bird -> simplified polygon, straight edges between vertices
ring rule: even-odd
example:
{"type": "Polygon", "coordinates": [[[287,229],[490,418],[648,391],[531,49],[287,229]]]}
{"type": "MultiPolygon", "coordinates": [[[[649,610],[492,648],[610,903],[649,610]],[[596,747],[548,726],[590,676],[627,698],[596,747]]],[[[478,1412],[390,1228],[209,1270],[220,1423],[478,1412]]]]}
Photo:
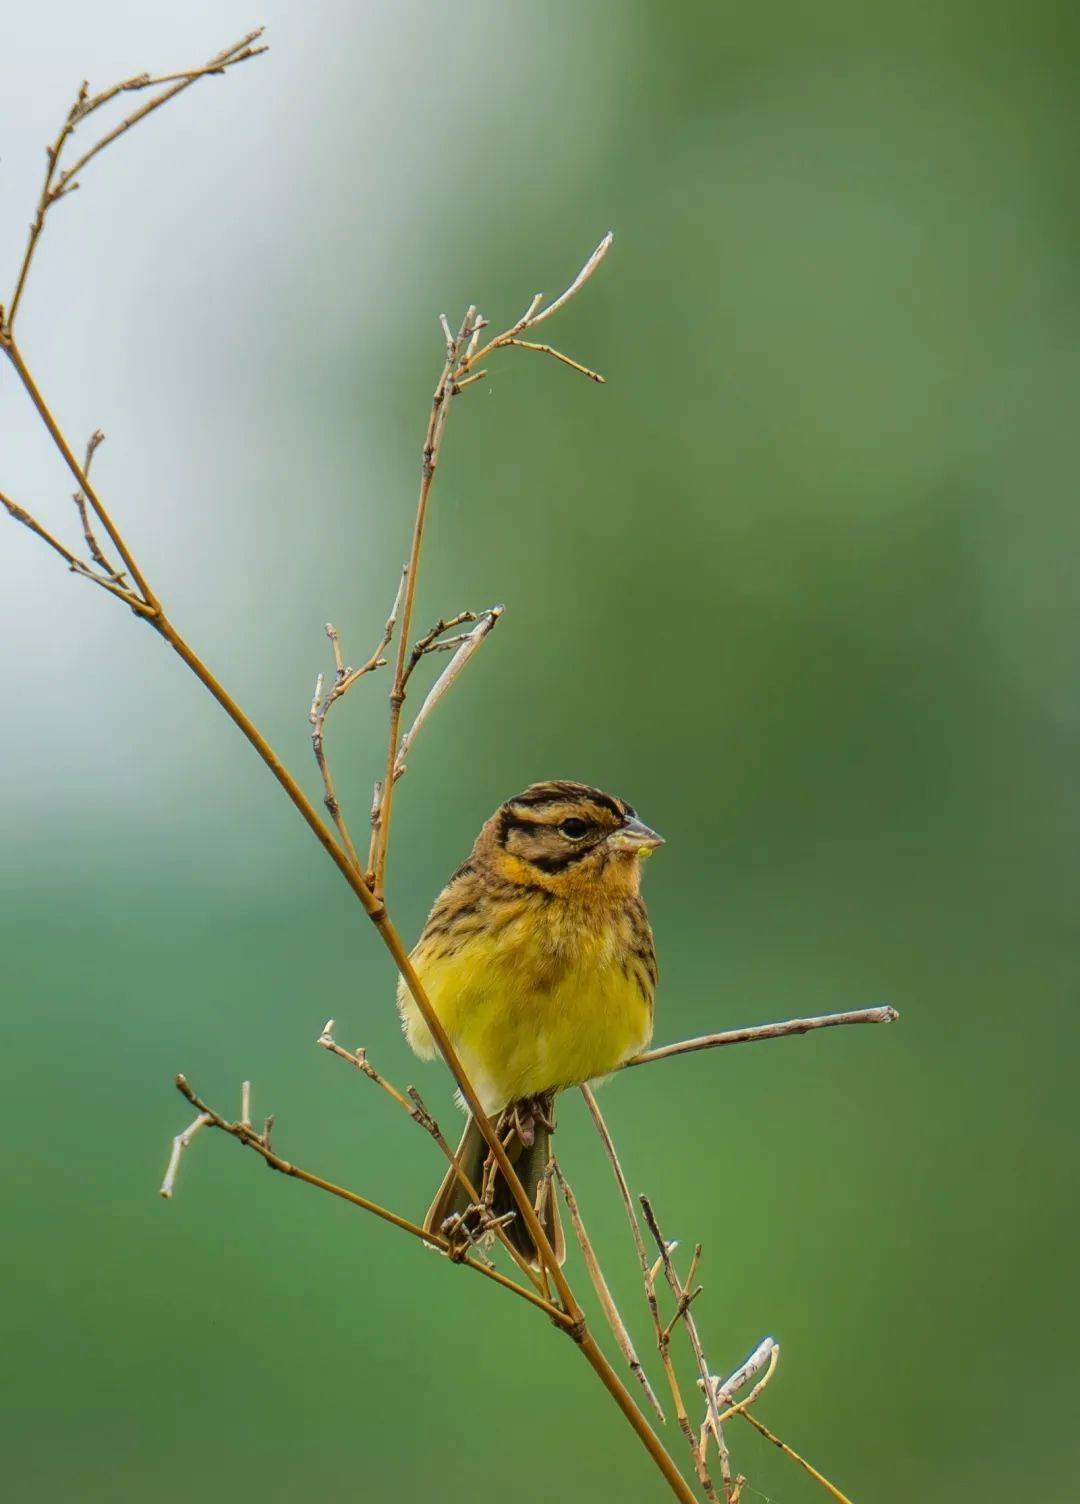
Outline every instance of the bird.
{"type": "MultiPolygon", "coordinates": [[[[481,828],[468,859],[458,867],[435,902],[410,959],[485,1111],[501,1133],[509,1157],[561,1264],[566,1252],[548,1168],[556,1095],[569,1088],[605,1077],[647,1046],[652,1036],[657,967],[651,924],[640,893],[642,861],[664,843],[626,801],[581,782],[554,780],[534,784],[501,804],[481,828]]],[[[541,1257],[517,1209],[508,1187],[488,1157],[488,1147],[476,1121],[470,1115],[455,1158],[423,1222],[427,1233],[462,1227],[470,1212],[487,1210],[487,1224],[503,1217],[505,1238],[537,1269],[541,1257]],[[481,1196],[481,1209],[462,1182],[462,1175],[481,1196]]],[[[398,985],[398,1005],[406,1040],[421,1059],[438,1054],[434,1038],[404,981],[398,985]]]]}

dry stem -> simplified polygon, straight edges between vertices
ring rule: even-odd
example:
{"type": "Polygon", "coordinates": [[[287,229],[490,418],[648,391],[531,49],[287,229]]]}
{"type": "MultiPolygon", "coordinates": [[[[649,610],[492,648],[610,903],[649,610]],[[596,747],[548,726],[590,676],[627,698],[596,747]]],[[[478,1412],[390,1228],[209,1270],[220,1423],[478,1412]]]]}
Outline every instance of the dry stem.
{"type": "Polygon", "coordinates": [[[92,97],[88,93],[88,84],[83,83],[55,141],[46,147],[47,169],[8,311],[5,328],[10,333],[24,291],[32,260],[50,208],[62,197],[78,188],[76,176],[94,157],[139,121],[204,77],[222,73],[228,68],[266,51],[266,46],[252,46],[263,33],[260,27],[216,55],[200,68],[156,78],[143,74],[113,86],[92,97]],[[63,150],[77,126],[122,92],[165,83],[172,83],[162,93],[151,99],[96,142],[69,168],[59,171],[63,150]]]}
{"type": "MultiPolygon", "coordinates": [[[[260,1134],[243,1117],[230,1123],[197,1096],[183,1075],[177,1075],[174,1082],[182,1095],[198,1110],[198,1126],[211,1126],[228,1134],[258,1154],[270,1168],[344,1200],[445,1253],[454,1253],[453,1262],[464,1264],[543,1310],[556,1323],[565,1327],[571,1324],[571,1317],[548,1301],[467,1254],[459,1254],[442,1234],[430,1233],[411,1221],[369,1199],[306,1171],[286,1160],[274,1151],[269,1140],[269,1127],[260,1134]]],[[[186,1135],[180,1135],[175,1144],[161,1192],[171,1195],[175,1180],[174,1157],[178,1165],[184,1142],[175,1147],[186,1135]]],[[[189,1142],[196,1129],[195,1123],[185,1132],[189,1142]]]]}
{"type": "Polygon", "coordinates": [[[357,668],[347,667],[342,658],[339,633],[332,623],[326,623],[325,631],[331,646],[335,667],[333,684],[323,696],[323,674],[318,675],[309,714],[309,721],[312,727],[312,746],[324,785],[324,803],[336,826],[343,845],[357,871],[361,871],[360,859],[348,830],[336,793],[325,750],[325,723],[331,709],[362,677],[385,665],[386,660],[381,656],[391,641],[401,603],[406,576],[403,570],[396,596],[379,642],[370,657],[357,668]]]}
{"type": "MultiPolygon", "coordinates": [[[[418,566],[432,486],[439,462],[444,434],[452,400],[469,388],[485,359],[499,349],[515,344],[522,333],[553,315],[579,291],[599,267],[614,239],[610,231],[595,249],[567,289],[547,307],[541,310],[542,294],[536,294],[523,315],[514,324],[479,349],[479,335],[486,322],[471,305],[455,336],[443,314],[440,319],[447,357],[434,392],[421,457],[421,477],[407,573],[407,582],[390,705],[388,745],[384,776],[372,811],[372,830],[368,865],[372,890],[379,900],[384,896],[389,834],[396,780],[404,769],[400,732],[401,714],[408,676],[407,642],[413,617],[418,566]]],[[[602,379],[549,347],[541,348],[596,380],[602,379]]],[[[479,642],[458,663],[457,673],[479,642]]],[[[420,728],[415,723],[410,736],[420,728]]]]}
{"type": "Polygon", "coordinates": [[[584,1084],[580,1089],[614,1175],[634,1243],[656,1341],[657,1350],[669,1389],[678,1425],[690,1449],[699,1483],[711,1504],[717,1499],[715,1488],[708,1472],[705,1456],[697,1444],[670,1351],[670,1331],[661,1320],[654,1283],[665,1259],[669,1260],[676,1244],[666,1244],[654,1265],[650,1263],[628,1184],[613,1139],[591,1087],[584,1084]]]}
{"type": "Polygon", "coordinates": [[[575,1195],[558,1162],[553,1160],[554,1174],[558,1178],[589,1277],[613,1335],[631,1370],[641,1384],[648,1402],[661,1422],[665,1422],[665,1416],[647,1375],[638,1357],[628,1330],[615,1302],[586,1230],[575,1195]]]}
{"type": "MultiPolygon", "coordinates": [[[[690,1309],[692,1297],[689,1290],[679,1277],[672,1256],[672,1247],[663,1237],[649,1199],[642,1194],[639,1199],[647,1225],[657,1244],[663,1271],[676,1302],[675,1319],[681,1321],[685,1329],[705,1392],[709,1410],[711,1429],[716,1439],[720,1457],[722,1478],[726,1497],[730,1495],[732,1485],[729,1456],[724,1441],[714,1393],[709,1385],[709,1368],[695,1320],[690,1309]]],[[[688,1440],[704,1486],[710,1497],[711,1482],[705,1483],[708,1476],[704,1461],[690,1431],[688,1440]]],[[[670,1338],[670,1329],[666,1329],[665,1336],[670,1338]]]]}
{"type": "Polygon", "coordinates": [[[624,1062],[620,1070],[658,1061],[682,1054],[746,1042],[752,1042],[802,1034],[819,1029],[844,1025],[890,1023],[898,1020],[900,1016],[896,1009],[886,1004],[863,1009],[803,1018],[727,1031],[689,1039],[642,1052],[624,1062]]]}

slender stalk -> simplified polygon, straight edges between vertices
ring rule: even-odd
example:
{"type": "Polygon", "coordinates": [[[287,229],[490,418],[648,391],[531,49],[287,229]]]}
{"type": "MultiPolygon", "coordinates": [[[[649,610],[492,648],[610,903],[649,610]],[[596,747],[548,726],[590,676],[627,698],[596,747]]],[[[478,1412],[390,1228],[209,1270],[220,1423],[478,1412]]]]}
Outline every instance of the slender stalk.
{"type": "Polygon", "coordinates": [[[6,327],[10,331],[18,310],[38,241],[43,231],[47,212],[52,200],[52,185],[63,147],[74,129],[86,100],[88,86],[84,81],[54,143],[46,148],[47,164],[44,182],[29,233],[27,243],[17,277],[16,283],[7,314],[6,327]]]}
{"type": "MultiPolygon", "coordinates": [[[[249,59],[266,51],[266,46],[254,47],[250,45],[263,33],[261,27],[220,53],[204,66],[192,71],[148,81],[143,87],[174,78],[179,80],[140,107],[100,139],[61,175],[59,182],[59,193],[68,191],[78,173],[97,155],[145,117],[190,87],[201,78],[224,72],[226,67],[249,59]]],[[[105,103],[119,91],[110,90],[91,103],[94,109],[105,103]]]]}
{"type": "Polygon", "coordinates": [[[645,1396],[661,1423],[665,1422],[665,1416],[653,1390],[647,1374],[638,1357],[628,1330],[614,1299],[586,1229],[575,1194],[557,1161],[552,1161],[555,1175],[559,1181],[588,1275],[608,1322],[609,1327],[629,1367],[642,1386],[645,1396]]]}
{"type": "Polygon", "coordinates": [[[457,336],[448,338],[446,361],[434,391],[422,452],[420,485],[408,560],[405,570],[405,586],[390,703],[387,758],[377,821],[373,826],[369,864],[374,892],[381,897],[385,888],[385,872],[396,775],[402,707],[404,703],[410,648],[409,639],[415,603],[419,563],[431,491],[439,461],[443,437],[450,409],[454,372],[462,342],[472,335],[476,309],[470,307],[457,336]]]}
{"type": "Polygon", "coordinates": [[[677,1055],[746,1042],[753,1042],[806,1033],[819,1029],[847,1025],[888,1023],[897,1021],[900,1015],[896,1009],[887,1004],[863,1009],[795,1019],[776,1023],[744,1028],[693,1038],[642,1052],[624,1062],[618,1069],[625,1069],[670,1058],[677,1055]]]}
{"type": "Polygon", "coordinates": [[[772,1432],[754,1415],[740,1405],[734,1408],[767,1440],[775,1446],[786,1456],[802,1468],[839,1504],[852,1504],[851,1500],[838,1488],[799,1454],[772,1432]]]}
{"type": "Polygon", "coordinates": [[[690,1449],[699,1481],[711,1504],[717,1497],[703,1456],[696,1445],[686,1405],[670,1353],[670,1333],[661,1320],[655,1289],[655,1282],[661,1260],[651,1267],[627,1180],[612,1137],[591,1086],[583,1085],[580,1089],[612,1170],[634,1242],[658,1352],[670,1393],[677,1423],[690,1449]]]}

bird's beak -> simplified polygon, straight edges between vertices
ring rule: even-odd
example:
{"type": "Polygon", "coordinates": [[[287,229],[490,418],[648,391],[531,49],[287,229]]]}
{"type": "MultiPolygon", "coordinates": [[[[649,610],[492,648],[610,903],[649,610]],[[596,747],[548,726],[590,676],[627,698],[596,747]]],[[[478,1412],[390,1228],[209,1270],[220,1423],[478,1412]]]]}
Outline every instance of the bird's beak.
{"type": "Polygon", "coordinates": [[[649,855],[656,849],[664,844],[663,838],[642,822],[636,818],[629,821],[609,838],[609,845],[617,850],[639,854],[643,857],[649,855]]]}

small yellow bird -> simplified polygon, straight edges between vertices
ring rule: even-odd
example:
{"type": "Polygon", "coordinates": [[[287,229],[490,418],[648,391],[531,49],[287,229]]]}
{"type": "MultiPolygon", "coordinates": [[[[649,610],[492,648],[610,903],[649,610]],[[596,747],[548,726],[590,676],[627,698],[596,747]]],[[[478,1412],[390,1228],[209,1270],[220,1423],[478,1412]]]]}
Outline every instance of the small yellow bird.
{"type": "MultiPolygon", "coordinates": [[[[531,1199],[540,1191],[541,1221],[561,1259],[564,1247],[555,1202],[544,1176],[549,1161],[553,1095],[609,1073],[646,1046],[652,1035],[656,964],[651,927],[640,893],[641,861],[663,842],[625,801],[578,782],[538,782],[502,805],[482,827],[469,859],[456,871],[436,902],[410,959],[486,1110],[510,1136],[506,1149],[531,1199]]],[[[426,1217],[425,1229],[437,1232],[449,1218],[466,1213],[471,1200],[451,1167],[426,1217]]],[[[435,1041],[402,982],[397,999],[406,1037],[416,1054],[428,1060],[437,1054],[435,1041]]],[[[483,1185],[487,1148],[477,1124],[470,1117],[456,1159],[473,1188],[483,1185]]],[[[505,1229],[512,1244],[535,1263],[538,1254],[519,1217],[505,1229]]],[[[515,1209],[507,1188],[496,1174],[488,1196],[493,1216],[515,1209]]]]}

